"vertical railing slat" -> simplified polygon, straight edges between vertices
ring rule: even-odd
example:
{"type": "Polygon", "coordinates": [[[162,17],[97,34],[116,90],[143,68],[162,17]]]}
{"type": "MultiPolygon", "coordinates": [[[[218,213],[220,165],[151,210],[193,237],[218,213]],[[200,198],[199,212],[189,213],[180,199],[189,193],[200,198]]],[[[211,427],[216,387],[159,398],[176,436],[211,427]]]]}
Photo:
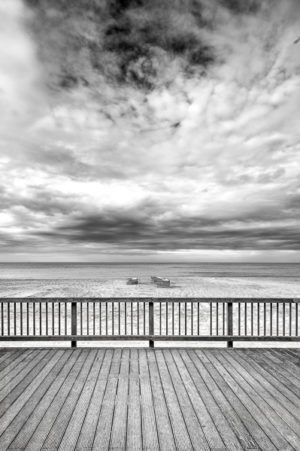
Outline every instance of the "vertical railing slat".
{"type": "MultiPolygon", "coordinates": [[[[233,335],[233,304],[230,300],[227,305],[227,334],[229,337],[233,335]]],[[[231,339],[232,340],[228,340],[227,345],[228,348],[232,348],[233,346],[233,340],[231,339]]]]}

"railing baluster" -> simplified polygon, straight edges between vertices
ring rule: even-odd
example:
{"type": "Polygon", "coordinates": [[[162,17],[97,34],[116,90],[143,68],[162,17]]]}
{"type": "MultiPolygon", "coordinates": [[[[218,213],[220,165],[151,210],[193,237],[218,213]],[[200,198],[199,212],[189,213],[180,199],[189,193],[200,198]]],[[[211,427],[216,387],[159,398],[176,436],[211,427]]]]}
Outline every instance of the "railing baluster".
{"type": "Polygon", "coordinates": [[[295,306],[296,312],[296,320],[295,322],[296,334],[294,335],[298,336],[298,304],[297,302],[295,306]]]}
{"type": "Polygon", "coordinates": [[[106,331],[106,335],[108,335],[108,304],[106,301],[105,306],[105,317],[106,331]]]}
{"type": "Polygon", "coordinates": [[[102,335],[102,305],[100,301],[99,306],[99,334],[102,335]]]}
{"type": "Polygon", "coordinates": [[[266,336],[266,305],[265,301],[263,305],[264,319],[264,336],[266,336]]]}
{"type": "Polygon", "coordinates": [[[194,320],[193,313],[193,304],[191,301],[190,305],[191,313],[191,335],[193,335],[193,329],[194,331],[193,324],[193,318],[194,320]]]}
{"type": "Polygon", "coordinates": [[[165,332],[166,330],[165,334],[168,335],[168,302],[166,302],[165,305],[166,312],[165,319],[166,323],[165,332]]]}
{"type": "Polygon", "coordinates": [[[29,304],[30,303],[26,302],[26,335],[29,336],[29,304]]]}
{"type": "Polygon", "coordinates": [[[285,303],[282,304],[283,308],[283,336],[285,336],[285,313],[286,315],[285,303]]]}
{"type": "Polygon", "coordinates": [[[276,333],[278,337],[279,335],[279,304],[277,301],[276,310],[276,333]]]}
{"type": "Polygon", "coordinates": [[[251,302],[251,336],[253,336],[254,322],[254,315],[253,302],[251,302]]]}
{"type": "MultiPolygon", "coordinates": [[[[76,336],[77,334],[77,304],[76,302],[72,302],[71,305],[71,334],[72,336],[76,336]]],[[[77,343],[76,339],[73,339],[71,342],[71,347],[73,348],[77,347],[77,343]]]]}
{"type": "Polygon", "coordinates": [[[120,337],[121,333],[121,325],[120,321],[121,317],[120,315],[121,315],[120,309],[121,305],[121,303],[119,300],[118,305],[118,333],[120,337]]]}
{"type": "Polygon", "coordinates": [[[259,337],[260,333],[260,304],[258,301],[257,306],[257,334],[259,337]]]}
{"type": "Polygon", "coordinates": [[[274,335],[273,334],[273,305],[271,301],[270,306],[270,336],[274,335]]]}
{"type": "Polygon", "coordinates": [[[146,335],[146,304],[147,303],[143,302],[143,335],[146,335]]]}
{"type": "Polygon", "coordinates": [[[163,303],[159,302],[159,332],[161,336],[162,334],[162,304],[163,303]]]}
{"type": "Polygon", "coordinates": [[[290,301],[289,306],[289,336],[293,335],[292,334],[292,305],[290,301]]]}
{"type": "Polygon", "coordinates": [[[225,335],[225,304],[223,301],[222,306],[222,315],[223,325],[223,329],[222,333],[224,337],[225,335]]]}
{"type": "Polygon", "coordinates": [[[62,303],[58,302],[58,334],[60,337],[61,333],[61,304],[62,303]]]}
{"type": "Polygon", "coordinates": [[[55,317],[54,312],[55,314],[54,309],[54,301],[52,304],[52,335],[56,334],[55,333],[55,317]]]}
{"type": "MultiPolygon", "coordinates": [[[[149,304],[149,336],[152,337],[153,337],[154,333],[154,310],[153,301],[150,301],[149,304]]],[[[154,348],[154,341],[151,337],[149,341],[149,346],[150,348],[154,348]]]]}
{"type": "Polygon", "coordinates": [[[95,314],[96,316],[95,311],[95,302],[93,302],[93,334],[95,337],[96,333],[96,326],[95,328],[96,321],[95,314]]]}
{"type": "Polygon", "coordinates": [[[2,301],[1,304],[1,335],[4,336],[4,306],[2,301]]]}
{"type": "Polygon", "coordinates": [[[131,300],[131,304],[130,302],[131,306],[130,310],[131,320],[131,335],[133,335],[133,303],[131,300]]]}
{"type": "Polygon", "coordinates": [[[10,336],[10,304],[8,301],[7,306],[7,324],[8,336],[10,336]]]}
{"type": "Polygon", "coordinates": [[[212,302],[210,302],[210,336],[212,336],[212,302]]]}
{"type": "Polygon", "coordinates": [[[124,304],[125,308],[125,337],[127,334],[127,304],[125,300],[124,304]]]}
{"type": "Polygon", "coordinates": [[[22,337],[23,335],[23,302],[20,302],[20,333],[22,337]]]}
{"type": "Polygon", "coordinates": [[[33,334],[35,337],[36,333],[36,304],[37,303],[33,302],[33,334]]]}
{"type": "Polygon", "coordinates": [[[179,324],[179,335],[181,335],[181,302],[179,302],[178,304],[178,308],[179,324]]]}
{"type": "Polygon", "coordinates": [[[89,335],[89,329],[90,331],[89,322],[89,302],[87,302],[86,305],[86,312],[87,324],[86,328],[87,326],[87,335],[89,335]]]}
{"type": "Polygon", "coordinates": [[[201,303],[197,302],[197,334],[199,337],[200,333],[200,304],[201,303]]]}
{"type": "Polygon", "coordinates": [[[219,333],[219,305],[217,301],[216,303],[216,334],[218,337],[219,333]]]}
{"type": "MultiPolygon", "coordinates": [[[[42,336],[42,304],[43,303],[39,302],[39,335],[42,336]]],[[[22,319],[22,301],[20,304],[21,317],[22,319]]],[[[22,336],[22,332],[21,330],[21,334],[22,336]]]]}
{"type": "Polygon", "coordinates": [[[241,305],[239,301],[238,303],[238,334],[240,337],[241,333],[240,335],[241,325],[241,305]]]}
{"type": "Polygon", "coordinates": [[[185,318],[185,325],[184,332],[185,330],[185,335],[187,335],[187,303],[185,300],[184,304],[185,318]]]}
{"type": "Polygon", "coordinates": [[[245,301],[244,306],[244,333],[246,337],[247,335],[247,304],[245,301]]]}
{"type": "Polygon", "coordinates": [[[14,310],[13,316],[14,318],[13,317],[14,323],[14,332],[13,332],[16,337],[16,303],[14,303],[14,307],[13,311],[14,310]]]}
{"type": "Polygon", "coordinates": [[[175,319],[174,315],[175,317],[174,306],[174,302],[172,302],[172,334],[174,337],[175,333],[175,319]]]}
{"type": "Polygon", "coordinates": [[[48,303],[47,301],[45,302],[46,306],[46,336],[48,336],[48,303]]]}
{"type": "MultiPolygon", "coordinates": [[[[233,306],[232,302],[228,302],[227,307],[227,332],[228,336],[232,336],[233,334],[233,306]]],[[[233,340],[231,339],[227,341],[227,346],[228,348],[232,348],[233,346],[233,340]]]]}
{"type": "Polygon", "coordinates": [[[64,324],[64,334],[66,335],[68,334],[67,327],[67,302],[64,302],[64,314],[65,316],[64,321],[65,319],[64,324]]]}

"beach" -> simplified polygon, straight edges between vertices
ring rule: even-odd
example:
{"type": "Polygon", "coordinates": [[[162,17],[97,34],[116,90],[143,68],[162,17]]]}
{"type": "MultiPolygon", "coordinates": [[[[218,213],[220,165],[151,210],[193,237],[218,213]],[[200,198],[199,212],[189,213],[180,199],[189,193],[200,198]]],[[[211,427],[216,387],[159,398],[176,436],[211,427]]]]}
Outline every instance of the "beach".
{"type": "MultiPolygon", "coordinates": [[[[0,297],[36,297],[43,298],[68,297],[77,298],[94,297],[105,298],[115,297],[128,298],[132,297],[171,298],[205,297],[212,298],[228,298],[232,297],[257,298],[271,297],[280,298],[294,298],[299,297],[300,289],[300,282],[298,277],[300,265],[240,264],[142,264],[70,264],[1,264],[0,297]],[[151,275],[167,277],[171,280],[170,288],[162,288],[151,282],[151,275]],[[139,285],[127,285],[127,277],[138,277],[139,285]]],[[[98,346],[97,342],[82,342],[81,346],[98,346]]],[[[115,342],[101,342],[101,346],[115,346],[115,342]]],[[[205,343],[205,346],[224,346],[223,343],[205,343]]],[[[70,343],[51,343],[57,346],[66,346],[70,343]]],[[[182,342],[183,346],[194,346],[195,343],[182,342]]],[[[128,346],[128,342],[118,342],[118,346],[128,346]]],[[[132,346],[142,346],[142,342],[132,342],[132,346]]],[[[207,319],[208,328],[208,312],[204,309],[203,314],[207,319]]],[[[266,346],[256,342],[253,346],[266,346]]],[[[244,343],[236,343],[238,347],[244,346],[244,343]]],[[[37,346],[48,344],[46,343],[37,343],[37,346]]],[[[285,343],[277,343],[281,347],[285,343]]],[[[246,343],[247,347],[252,343],[246,343]]]]}
{"type": "Polygon", "coordinates": [[[49,264],[26,263],[22,264],[0,264],[0,297],[7,297],[256,297],[300,297],[300,264],[215,264],[211,263],[175,264],[88,264],[54,263],[49,264]],[[153,275],[171,279],[171,288],[157,286],[150,281],[153,275]],[[139,285],[126,285],[128,277],[138,277],[139,285]]]}

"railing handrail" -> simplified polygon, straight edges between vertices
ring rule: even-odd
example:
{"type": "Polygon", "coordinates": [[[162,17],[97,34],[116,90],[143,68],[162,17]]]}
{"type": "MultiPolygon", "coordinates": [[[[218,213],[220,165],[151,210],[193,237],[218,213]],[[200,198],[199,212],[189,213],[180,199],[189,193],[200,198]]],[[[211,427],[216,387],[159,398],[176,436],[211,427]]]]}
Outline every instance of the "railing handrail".
{"type": "Polygon", "coordinates": [[[299,306],[300,298],[295,298],[195,297],[75,297],[0,297],[0,341],[19,340],[71,340],[72,346],[76,346],[78,340],[140,340],[148,339],[150,347],[154,347],[154,340],[221,340],[227,341],[228,347],[232,347],[234,340],[252,341],[256,340],[300,341],[300,311],[299,306]]]}
{"type": "Polygon", "coordinates": [[[109,302],[147,302],[160,303],[164,302],[177,303],[188,303],[192,302],[199,303],[255,303],[259,302],[262,303],[300,303],[300,298],[265,298],[227,297],[161,297],[0,297],[0,302],[11,303],[44,302],[48,303],[59,302],[98,302],[102,303],[109,302]]]}

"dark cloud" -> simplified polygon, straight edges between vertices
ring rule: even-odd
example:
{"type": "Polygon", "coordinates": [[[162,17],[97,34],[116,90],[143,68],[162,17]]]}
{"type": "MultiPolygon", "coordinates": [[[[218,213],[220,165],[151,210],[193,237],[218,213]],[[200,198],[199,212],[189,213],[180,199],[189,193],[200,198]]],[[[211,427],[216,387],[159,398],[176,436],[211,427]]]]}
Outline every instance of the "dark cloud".
{"type": "Polygon", "coordinates": [[[261,8],[264,1],[262,0],[220,0],[220,4],[224,6],[229,9],[233,12],[239,14],[254,14],[258,12],[261,8]]]}
{"type": "Polygon", "coordinates": [[[293,221],[288,225],[272,225],[272,223],[263,223],[261,218],[241,218],[237,224],[236,218],[226,219],[210,219],[206,217],[197,216],[167,220],[158,220],[152,217],[147,209],[143,211],[123,211],[107,210],[100,214],[88,215],[81,217],[77,217],[61,226],[49,231],[42,232],[40,236],[49,239],[61,240],[66,243],[77,244],[89,243],[114,245],[126,249],[160,250],[169,251],[183,249],[237,249],[270,250],[275,249],[300,250],[300,231],[293,221]]]}
{"type": "Polygon", "coordinates": [[[202,75],[203,70],[215,62],[215,52],[208,42],[201,36],[201,31],[205,24],[204,20],[200,21],[202,7],[201,2],[189,1],[183,2],[126,0],[92,1],[79,0],[72,2],[53,0],[27,0],[27,4],[34,10],[35,16],[31,28],[35,31],[41,59],[49,73],[49,83],[54,86],[69,90],[81,85],[87,87],[96,83],[103,76],[108,82],[129,85],[148,90],[165,82],[173,82],[170,77],[165,78],[163,72],[176,59],[183,72],[202,75]]]}

